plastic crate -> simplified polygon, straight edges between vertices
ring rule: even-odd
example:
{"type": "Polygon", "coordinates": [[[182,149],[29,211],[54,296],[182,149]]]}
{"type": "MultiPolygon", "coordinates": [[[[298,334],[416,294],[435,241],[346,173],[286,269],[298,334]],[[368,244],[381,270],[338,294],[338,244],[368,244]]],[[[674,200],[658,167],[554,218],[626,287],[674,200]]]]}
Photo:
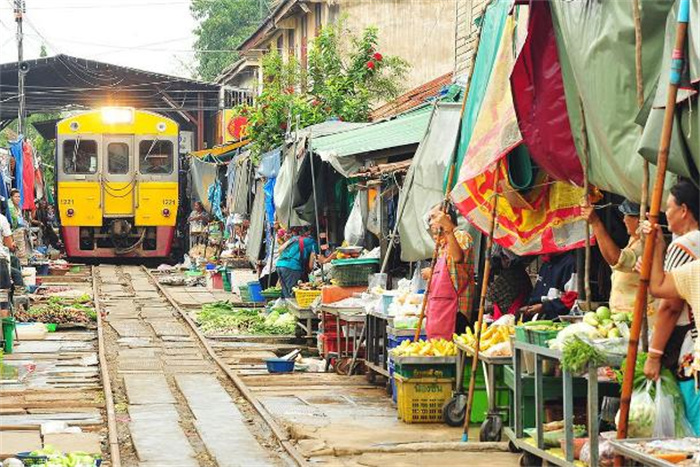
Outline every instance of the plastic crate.
{"type": "MultiPolygon", "coordinates": [[[[336,333],[325,333],[321,335],[324,358],[326,357],[331,353],[338,353],[338,341],[336,333]]],[[[350,353],[354,351],[354,347],[352,339],[349,339],[346,344],[345,338],[341,336],[340,343],[340,350],[345,353],[350,353]]],[[[358,351],[358,357],[364,357],[364,348],[360,348],[358,351]]]]}
{"type": "MultiPolygon", "coordinates": [[[[413,341],[414,336],[401,336],[387,335],[387,349],[389,350],[398,347],[402,342],[407,341],[413,341]]],[[[425,334],[420,334],[420,340],[427,340],[427,335],[425,334]]]]}
{"type": "Polygon", "coordinates": [[[240,285],[239,287],[240,297],[242,302],[247,303],[253,302],[253,301],[250,294],[249,287],[246,285],[240,285]]]}
{"type": "Polygon", "coordinates": [[[295,289],[294,291],[297,304],[300,308],[309,308],[316,298],[322,294],[321,290],[307,290],[295,289]]]}
{"type": "Polygon", "coordinates": [[[333,268],[333,277],[335,282],[341,287],[362,286],[367,286],[369,283],[369,276],[375,273],[379,267],[379,259],[349,259],[347,260],[335,260],[332,262],[333,268]]]}
{"type": "Polygon", "coordinates": [[[527,328],[524,326],[516,326],[515,329],[515,340],[520,342],[529,343],[528,335],[527,332],[527,328]]]}
{"type": "Polygon", "coordinates": [[[456,368],[456,364],[407,364],[395,363],[395,374],[399,375],[406,378],[452,378],[455,376],[456,368]]]}
{"type": "Polygon", "coordinates": [[[438,423],[443,421],[442,410],[445,403],[451,398],[454,379],[448,378],[405,378],[395,373],[394,378],[396,382],[398,414],[399,418],[406,423],[438,423]]]}
{"type": "Polygon", "coordinates": [[[561,330],[569,324],[567,323],[561,323],[557,329],[551,330],[539,330],[531,329],[527,326],[515,326],[515,337],[517,341],[529,343],[541,347],[547,347],[548,341],[554,339],[561,330]]]}

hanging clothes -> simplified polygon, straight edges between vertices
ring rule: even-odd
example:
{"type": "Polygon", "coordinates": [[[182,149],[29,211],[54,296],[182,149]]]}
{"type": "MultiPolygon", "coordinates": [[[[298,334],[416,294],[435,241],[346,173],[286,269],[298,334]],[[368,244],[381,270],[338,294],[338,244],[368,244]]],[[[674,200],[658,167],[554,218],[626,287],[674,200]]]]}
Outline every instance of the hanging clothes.
{"type": "Polygon", "coordinates": [[[23,182],[20,191],[22,195],[21,200],[21,205],[23,210],[28,210],[33,211],[36,209],[34,187],[35,189],[35,173],[33,149],[29,141],[25,140],[23,145],[22,172],[22,176],[23,182]]]}
{"type": "Polygon", "coordinates": [[[209,186],[207,195],[207,199],[211,208],[210,210],[211,214],[221,221],[225,221],[222,211],[221,207],[222,199],[222,192],[221,181],[218,179],[216,179],[213,184],[209,186]]]}
{"type": "Polygon", "coordinates": [[[190,169],[191,186],[193,190],[193,201],[200,200],[204,205],[206,211],[211,212],[212,207],[209,199],[209,195],[208,191],[210,186],[212,186],[217,178],[217,166],[214,164],[204,162],[196,158],[191,158],[190,169]]]}
{"type": "Polygon", "coordinates": [[[36,199],[41,199],[46,197],[46,193],[44,183],[43,171],[38,163],[38,156],[35,160],[36,164],[35,165],[35,187],[36,199]]]}
{"type": "Polygon", "coordinates": [[[15,161],[14,186],[16,188],[19,190],[21,199],[20,206],[23,205],[22,199],[23,195],[23,187],[22,189],[23,181],[23,137],[20,135],[16,141],[11,143],[10,148],[11,154],[15,161]]]}

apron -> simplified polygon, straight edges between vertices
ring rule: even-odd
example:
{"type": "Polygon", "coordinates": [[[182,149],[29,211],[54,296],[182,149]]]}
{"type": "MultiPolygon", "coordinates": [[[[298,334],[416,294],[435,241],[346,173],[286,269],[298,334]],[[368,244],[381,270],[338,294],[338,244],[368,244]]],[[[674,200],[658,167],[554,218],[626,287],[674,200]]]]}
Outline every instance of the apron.
{"type": "Polygon", "coordinates": [[[458,305],[458,293],[455,289],[452,280],[445,255],[441,255],[438,259],[433,273],[428,301],[428,311],[427,316],[426,331],[428,339],[435,339],[442,338],[451,341],[455,330],[458,305]]]}

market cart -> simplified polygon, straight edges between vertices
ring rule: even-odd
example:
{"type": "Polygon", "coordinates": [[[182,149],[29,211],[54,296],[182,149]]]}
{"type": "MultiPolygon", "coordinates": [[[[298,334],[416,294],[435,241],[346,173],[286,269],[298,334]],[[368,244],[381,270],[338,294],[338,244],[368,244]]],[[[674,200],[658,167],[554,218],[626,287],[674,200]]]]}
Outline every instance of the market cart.
{"type": "Polygon", "coordinates": [[[313,339],[314,335],[314,322],[319,320],[318,318],[311,308],[304,308],[300,307],[295,299],[288,298],[286,301],[290,314],[291,312],[297,319],[297,327],[302,331],[302,335],[307,339],[313,339]]]}
{"type": "MultiPolygon", "coordinates": [[[[542,459],[551,464],[568,467],[574,467],[574,411],[573,407],[574,393],[573,373],[562,369],[561,381],[563,393],[564,449],[564,459],[554,455],[544,449],[544,418],[543,359],[562,360],[562,351],[523,342],[515,340],[514,345],[513,365],[514,371],[514,428],[505,428],[504,432],[514,447],[524,451],[520,464],[524,466],[541,465],[542,459]],[[534,375],[535,419],[536,438],[535,442],[524,434],[524,422],[523,378],[519,377],[523,372],[523,355],[526,351],[534,356],[534,375]]],[[[587,429],[591,453],[589,466],[598,466],[598,441],[599,423],[598,414],[599,392],[597,367],[589,367],[587,371],[587,429]]],[[[622,357],[610,357],[605,366],[620,366],[622,357]]]]}
{"type": "Polygon", "coordinates": [[[324,324],[330,320],[335,320],[335,343],[334,350],[325,353],[328,368],[330,367],[331,361],[334,357],[336,361],[335,368],[337,372],[352,375],[355,369],[360,352],[365,343],[366,337],[366,313],[363,308],[355,307],[338,307],[330,305],[321,305],[321,312],[324,324]]]}
{"type": "MultiPolygon", "coordinates": [[[[489,357],[480,352],[478,360],[482,363],[488,406],[488,416],[481,426],[480,441],[500,441],[503,425],[502,414],[509,412],[509,406],[497,406],[496,366],[510,365],[513,358],[509,356],[501,357],[489,357]]],[[[474,350],[460,342],[455,342],[458,351],[456,359],[456,379],[455,392],[452,398],[445,406],[443,410],[443,416],[445,423],[451,426],[463,426],[466,413],[467,395],[463,383],[464,373],[466,364],[473,356],[474,350]]]]}
{"type": "Polygon", "coordinates": [[[383,376],[387,379],[387,385],[390,377],[387,361],[388,344],[387,329],[388,325],[391,321],[391,317],[379,311],[373,310],[366,314],[366,351],[365,364],[367,367],[367,377],[370,382],[374,382],[377,374],[383,376]]]}

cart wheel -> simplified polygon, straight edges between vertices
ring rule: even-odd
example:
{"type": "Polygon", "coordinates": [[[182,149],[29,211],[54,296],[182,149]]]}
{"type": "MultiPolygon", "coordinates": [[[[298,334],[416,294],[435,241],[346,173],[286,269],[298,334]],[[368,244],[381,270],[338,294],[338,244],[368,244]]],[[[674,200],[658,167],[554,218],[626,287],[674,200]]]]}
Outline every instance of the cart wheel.
{"type": "Polygon", "coordinates": [[[351,361],[349,359],[345,358],[340,358],[336,360],[335,367],[335,372],[340,375],[348,375],[350,370],[350,365],[351,361]]]}
{"type": "Polygon", "coordinates": [[[516,454],[520,453],[523,451],[515,445],[512,441],[509,441],[508,444],[508,448],[509,452],[516,454]]]}
{"type": "Polygon", "coordinates": [[[369,369],[368,369],[366,375],[366,377],[367,381],[371,384],[375,384],[376,382],[376,374],[373,370],[369,369]]]}
{"type": "Polygon", "coordinates": [[[502,436],[502,432],[503,424],[501,416],[497,414],[489,414],[486,420],[482,423],[480,431],[480,441],[487,442],[500,441],[502,436]]]}
{"type": "Polygon", "coordinates": [[[518,464],[522,467],[541,467],[543,462],[542,459],[528,452],[524,452],[521,456],[518,464]]]}
{"type": "Polygon", "coordinates": [[[466,411],[467,398],[465,394],[455,394],[442,408],[443,420],[448,426],[457,427],[462,427],[464,423],[466,411]]]}

